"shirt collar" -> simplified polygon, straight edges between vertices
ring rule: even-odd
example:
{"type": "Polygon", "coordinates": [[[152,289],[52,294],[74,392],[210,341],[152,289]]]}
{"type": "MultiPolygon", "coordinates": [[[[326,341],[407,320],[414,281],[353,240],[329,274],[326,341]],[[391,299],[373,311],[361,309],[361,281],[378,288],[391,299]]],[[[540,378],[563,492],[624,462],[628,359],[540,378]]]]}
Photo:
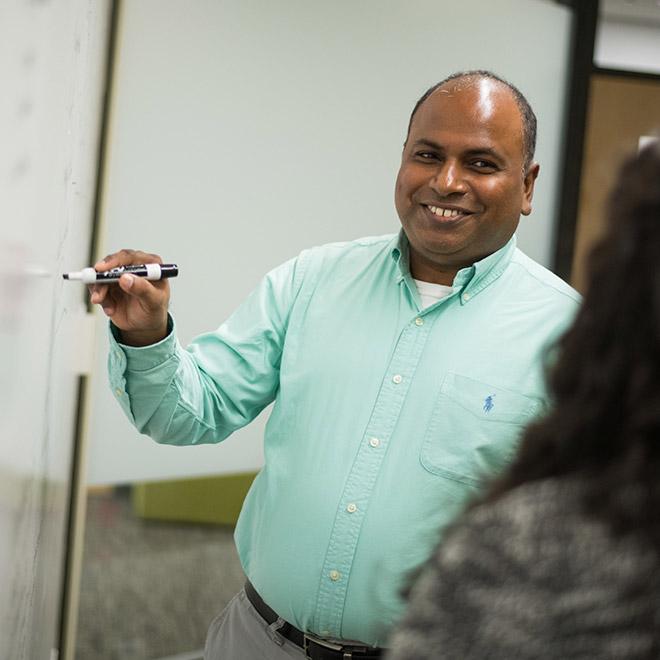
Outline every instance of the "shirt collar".
{"type": "Polygon", "coordinates": [[[396,282],[400,283],[405,280],[406,276],[410,276],[409,259],[409,245],[407,237],[401,229],[398,234],[392,238],[390,251],[392,257],[397,266],[395,273],[396,282]]]}
{"type": "MultiPolygon", "coordinates": [[[[509,241],[501,248],[495,252],[469,266],[459,270],[456,274],[452,285],[455,291],[461,291],[461,304],[465,304],[499,277],[509,264],[517,244],[516,238],[514,234],[509,241]]],[[[409,243],[404,231],[400,230],[398,234],[392,239],[391,256],[397,265],[396,274],[397,283],[404,281],[407,277],[411,277],[409,261],[409,243]]]]}

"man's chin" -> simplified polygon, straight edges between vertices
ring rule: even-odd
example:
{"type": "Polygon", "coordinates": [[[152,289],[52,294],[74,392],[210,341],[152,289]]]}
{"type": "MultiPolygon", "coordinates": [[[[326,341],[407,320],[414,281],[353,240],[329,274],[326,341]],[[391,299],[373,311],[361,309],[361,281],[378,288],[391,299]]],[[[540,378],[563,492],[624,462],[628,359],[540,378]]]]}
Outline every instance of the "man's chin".
{"type": "Polygon", "coordinates": [[[418,252],[429,260],[440,264],[448,262],[452,264],[462,260],[461,257],[464,256],[465,246],[451,241],[436,241],[424,243],[420,247],[418,252]]]}

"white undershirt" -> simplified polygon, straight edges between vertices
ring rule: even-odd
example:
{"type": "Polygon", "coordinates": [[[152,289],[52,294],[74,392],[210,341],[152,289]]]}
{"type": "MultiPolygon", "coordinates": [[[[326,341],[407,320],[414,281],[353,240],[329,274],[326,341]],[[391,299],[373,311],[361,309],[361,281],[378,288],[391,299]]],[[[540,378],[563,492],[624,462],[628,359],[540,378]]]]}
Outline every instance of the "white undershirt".
{"type": "Polygon", "coordinates": [[[453,288],[449,286],[422,281],[415,279],[414,281],[420,296],[423,310],[451,294],[453,292],[453,288]]]}

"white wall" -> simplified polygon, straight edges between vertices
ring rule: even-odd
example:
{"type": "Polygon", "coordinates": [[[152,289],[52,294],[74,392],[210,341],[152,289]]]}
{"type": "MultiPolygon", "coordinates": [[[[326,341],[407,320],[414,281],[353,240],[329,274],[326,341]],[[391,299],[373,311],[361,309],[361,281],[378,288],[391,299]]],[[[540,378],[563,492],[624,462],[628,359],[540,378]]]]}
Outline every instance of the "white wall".
{"type": "Polygon", "coordinates": [[[594,63],[600,67],[640,72],[660,74],[660,25],[656,23],[643,24],[610,19],[600,18],[597,29],[594,57],[594,63]]]}
{"type": "MultiPolygon", "coordinates": [[[[520,245],[532,256],[547,265],[551,254],[563,122],[571,11],[550,0],[445,1],[341,0],[326,2],[303,0],[195,0],[124,0],[121,22],[104,207],[103,254],[124,247],[140,247],[180,263],[181,275],[173,286],[173,309],[183,341],[222,323],[266,271],[310,245],[396,231],[399,225],[393,205],[393,188],[409,114],[417,98],[432,84],[458,69],[489,68],[520,86],[536,109],[539,120],[538,160],[542,163],[534,214],[521,222],[520,245]]],[[[91,483],[113,483],[250,469],[260,466],[262,422],[241,430],[221,446],[178,448],[158,446],[132,429],[113,400],[104,375],[106,340],[103,330],[98,347],[97,375],[92,396],[89,479],[91,483]]]]}
{"type": "Polygon", "coordinates": [[[84,297],[82,287],[67,285],[60,274],[87,257],[95,183],[108,11],[108,3],[94,0],[66,0],[35,2],[13,0],[0,3],[0,219],[0,530],[0,659],[48,660],[57,644],[74,428],[84,329],[84,297]]]}

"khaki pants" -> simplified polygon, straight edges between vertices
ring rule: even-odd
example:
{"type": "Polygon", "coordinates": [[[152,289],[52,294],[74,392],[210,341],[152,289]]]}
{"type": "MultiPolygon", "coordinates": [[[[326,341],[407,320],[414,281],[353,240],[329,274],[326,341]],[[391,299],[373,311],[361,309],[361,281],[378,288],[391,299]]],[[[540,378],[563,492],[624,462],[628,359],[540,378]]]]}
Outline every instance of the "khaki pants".
{"type": "Polygon", "coordinates": [[[276,630],[284,624],[283,620],[279,620],[269,625],[262,619],[247,598],[245,591],[241,590],[230,602],[224,610],[214,619],[209,628],[204,655],[205,660],[301,660],[305,657],[302,649],[280,635],[276,630]]]}

